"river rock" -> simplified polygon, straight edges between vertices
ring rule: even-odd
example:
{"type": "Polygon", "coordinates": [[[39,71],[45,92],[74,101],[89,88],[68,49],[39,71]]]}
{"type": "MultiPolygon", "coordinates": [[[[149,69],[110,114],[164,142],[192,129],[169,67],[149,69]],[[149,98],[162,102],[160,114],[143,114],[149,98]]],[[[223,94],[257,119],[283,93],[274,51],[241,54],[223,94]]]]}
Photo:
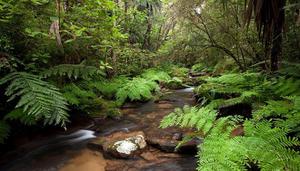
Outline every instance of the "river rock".
{"type": "Polygon", "coordinates": [[[138,132],[125,133],[127,132],[117,132],[107,136],[98,138],[89,143],[90,147],[99,149],[103,152],[105,157],[109,156],[117,158],[133,158],[137,155],[143,152],[147,145],[144,133],[140,131],[136,131],[138,132]]]}
{"type": "Polygon", "coordinates": [[[183,137],[187,135],[189,133],[174,132],[166,130],[160,130],[152,129],[147,131],[146,130],[147,142],[148,144],[161,150],[165,152],[172,153],[176,152],[181,153],[196,154],[197,152],[197,146],[202,142],[201,140],[197,138],[191,139],[191,140],[187,142],[182,144],[179,148],[176,149],[177,145],[182,141],[183,137]]]}

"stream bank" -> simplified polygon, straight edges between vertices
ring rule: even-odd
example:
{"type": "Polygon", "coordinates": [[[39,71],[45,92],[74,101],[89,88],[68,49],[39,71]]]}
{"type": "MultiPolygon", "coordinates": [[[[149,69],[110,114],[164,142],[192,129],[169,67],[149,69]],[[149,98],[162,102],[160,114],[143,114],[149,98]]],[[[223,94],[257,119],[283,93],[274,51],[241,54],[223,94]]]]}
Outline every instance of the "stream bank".
{"type": "Polygon", "coordinates": [[[195,103],[191,87],[186,89],[172,91],[164,96],[161,100],[155,102],[151,101],[143,104],[131,104],[125,105],[122,109],[123,117],[117,120],[112,119],[108,120],[96,120],[94,125],[87,130],[78,130],[68,135],[52,136],[47,141],[41,142],[39,147],[33,149],[28,153],[0,167],[0,170],[11,171],[17,170],[32,171],[52,170],[73,171],[90,170],[88,171],[98,170],[117,171],[124,170],[136,171],[140,170],[147,171],[167,171],[171,170],[182,171],[191,171],[196,169],[195,148],[197,142],[187,146],[191,151],[186,154],[176,153],[172,152],[179,140],[178,136],[189,133],[189,130],[180,130],[177,128],[159,129],[158,127],[161,119],[172,111],[177,107],[181,107],[187,104],[192,105],[195,103]],[[147,147],[138,155],[128,159],[114,158],[107,155],[101,150],[89,147],[94,142],[99,138],[122,132],[133,132],[135,131],[141,131],[145,133],[147,143],[147,147]]]}

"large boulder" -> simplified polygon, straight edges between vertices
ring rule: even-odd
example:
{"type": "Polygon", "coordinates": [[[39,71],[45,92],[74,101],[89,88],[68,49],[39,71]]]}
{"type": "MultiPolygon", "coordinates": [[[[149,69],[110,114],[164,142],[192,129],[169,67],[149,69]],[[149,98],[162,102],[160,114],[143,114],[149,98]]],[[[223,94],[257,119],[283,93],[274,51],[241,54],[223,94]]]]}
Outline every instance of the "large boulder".
{"type": "Polygon", "coordinates": [[[139,131],[129,133],[123,132],[117,132],[107,136],[98,138],[89,143],[89,147],[96,148],[102,151],[105,157],[126,158],[133,158],[138,155],[141,154],[146,147],[147,145],[144,133],[140,131],[139,131]]]}

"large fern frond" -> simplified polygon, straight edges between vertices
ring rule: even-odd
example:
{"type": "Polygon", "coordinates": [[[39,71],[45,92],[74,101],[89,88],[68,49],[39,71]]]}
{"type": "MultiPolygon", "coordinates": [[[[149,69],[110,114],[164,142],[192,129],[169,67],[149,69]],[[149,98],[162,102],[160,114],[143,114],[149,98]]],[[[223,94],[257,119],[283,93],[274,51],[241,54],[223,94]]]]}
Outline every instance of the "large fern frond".
{"type": "Polygon", "coordinates": [[[196,128],[204,134],[206,134],[214,125],[215,120],[217,115],[216,111],[210,108],[205,107],[199,108],[195,107],[191,107],[186,105],[182,108],[177,108],[171,113],[162,119],[160,126],[162,128],[166,128],[172,126],[177,126],[185,128],[196,128]]]}
{"type": "Polygon", "coordinates": [[[22,108],[24,113],[28,115],[34,116],[38,120],[43,120],[45,124],[51,124],[65,126],[65,124],[68,120],[68,115],[66,111],[68,110],[66,100],[56,87],[40,79],[38,76],[23,72],[16,72],[9,74],[0,80],[0,85],[7,83],[9,83],[8,87],[6,88],[5,95],[10,97],[7,101],[11,101],[20,96],[20,99],[15,107],[18,108],[22,108]]]}

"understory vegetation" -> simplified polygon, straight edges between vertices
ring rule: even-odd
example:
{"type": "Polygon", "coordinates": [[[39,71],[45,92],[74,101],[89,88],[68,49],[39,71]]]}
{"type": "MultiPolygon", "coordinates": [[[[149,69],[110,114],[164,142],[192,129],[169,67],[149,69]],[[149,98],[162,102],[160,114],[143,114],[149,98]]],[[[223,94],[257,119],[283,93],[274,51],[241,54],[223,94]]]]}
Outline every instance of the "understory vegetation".
{"type": "Polygon", "coordinates": [[[195,133],[183,141],[195,138],[204,139],[198,147],[198,170],[220,170],[224,171],[239,170],[300,170],[300,35],[300,3],[296,0],[260,0],[224,0],[220,1],[212,0],[141,0],[133,1],[123,0],[119,1],[107,0],[0,0],[0,147],[13,142],[11,137],[20,135],[14,133],[19,129],[40,128],[56,127],[66,129],[72,125],[72,119],[82,113],[85,117],[106,119],[122,117],[120,108],[127,103],[144,102],[158,99],[170,90],[194,87],[194,93],[197,105],[177,108],[161,121],[161,128],[174,127],[188,128],[195,133]]]}

